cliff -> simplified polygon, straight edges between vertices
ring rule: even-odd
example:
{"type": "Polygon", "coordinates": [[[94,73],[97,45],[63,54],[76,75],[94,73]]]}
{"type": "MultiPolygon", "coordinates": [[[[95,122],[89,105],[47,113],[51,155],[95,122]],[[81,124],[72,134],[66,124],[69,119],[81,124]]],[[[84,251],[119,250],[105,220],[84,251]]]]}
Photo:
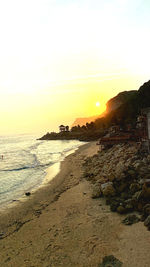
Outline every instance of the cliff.
{"type": "Polygon", "coordinates": [[[137,92],[136,90],[133,90],[129,91],[125,91],[120,93],[116,96],[108,101],[106,105],[107,109],[106,110],[107,113],[112,112],[112,111],[117,109],[118,108],[123,104],[124,104],[128,101],[134,96],[135,96],[137,92]]]}
{"type": "Polygon", "coordinates": [[[106,105],[106,111],[99,115],[85,118],[77,118],[73,123],[71,126],[71,127],[78,126],[78,125],[81,126],[86,125],[86,123],[90,123],[95,121],[96,120],[106,116],[109,113],[115,110],[125,103],[138,92],[136,90],[132,90],[130,91],[125,91],[120,93],[116,96],[109,100],[106,105]]]}
{"type": "Polygon", "coordinates": [[[105,112],[100,115],[94,116],[93,116],[85,118],[76,118],[72,125],[70,126],[72,127],[80,125],[81,126],[86,125],[86,123],[90,123],[96,120],[97,119],[102,117],[105,116],[105,112]]]}
{"type": "MultiPolygon", "coordinates": [[[[63,140],[68,139],[66,140],[77,139],[83,141],[89,141],[96,140],[106,134],[108,128],[113,125],[121,125],[122,129],[126,129],[126,125],[131,124],[134,129],[136,125],[137,116],[141,113],[141,108],[145,108],[150,106],[150,80],[141,86],[138,90],[125,91],[120,93],[115,97],[108,101],[107,106],[106,112],[102,114],[93,122],[87,123],[89,118],[85,118],[83,122],[83,118],[76,120],[77,126],[72,127],[71,131],[66,133],[67,132],[57,133],[49,133],[40,138],[42,140],[63,140]],[[86,125],[80,126],[78,125],[82,122],[86,125]]],[[[95,117],[90,117],[90,121],[95,119],[95,117]]]]}

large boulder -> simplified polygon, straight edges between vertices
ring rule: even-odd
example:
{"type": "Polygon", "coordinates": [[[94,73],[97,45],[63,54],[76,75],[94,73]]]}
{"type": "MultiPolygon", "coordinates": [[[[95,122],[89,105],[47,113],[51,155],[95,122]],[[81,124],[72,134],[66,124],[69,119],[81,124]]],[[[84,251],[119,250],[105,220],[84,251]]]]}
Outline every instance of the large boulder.
{"type": "Polygon", "coordinates": [[[117,212],[121,214],[123,214],[127,212],[127,209],[121,205],[117,208],[117,212]]]}
{"type": "Polygon", "coordinates": [[[144,221],[150,214],[150,204],[146,204],[143,208],[142,211],[142,215],[141,220],[144,221]]]}
{"type": "Polygon", "coordinates": [[[148,230],[150,230],[150,215],[149,215],[144,222],[144,225],[148,227],[148,230]]]}
{"type": "Polygon", "coordinates": [[[105,256],[103,259],[102,263],[98,265],[100,266],[98,267],[121,267],[122,266],[122,262],[120,261],[112,255],[108,256],[105,256]]]}
{"type": "Polygon", "coordinates": [[[141,219],[134,214],[130,214],[132,215],[129,215],[121,222],[126,225],[131,225],[140,221],[140,220],[141,219]]]}
{"type": "Polygon", "coordinates": [[[99,184],[95,184],[96,185],[93,185],[92,192],[92,196],[93,200],[94,198],[98,198],[102,196],[102,193],[101,188],[99,184]]]}
{"type": "Polygon", "coordinates": [[[137,183],[133,183],[131,184],[130,185],[130,192],[133,194],[141,189],[141,186],[137,183]]]}
{"type": "Polygon", "coordinates": [[[149,199],[150,201],[150,182],[146,182],[143,184],[142,191],[142,195],[144,199],[149,199]]]}
{"type": "Polygon", "coordinates": [[[101,184],[101,190],[104,196],[106,197],[110,197],[115,195],[115,190],[113,186],[113,183],[111,182],[106,182],[108,183],[101,184]]]}

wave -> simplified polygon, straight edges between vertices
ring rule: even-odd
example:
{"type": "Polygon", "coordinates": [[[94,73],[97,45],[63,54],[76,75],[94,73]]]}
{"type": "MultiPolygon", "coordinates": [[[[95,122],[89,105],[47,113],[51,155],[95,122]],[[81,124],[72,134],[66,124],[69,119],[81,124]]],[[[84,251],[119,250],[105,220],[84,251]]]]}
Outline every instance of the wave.
{"type": "Polygon", "coordinates": [[[48,167],[56,163],[57,161],[52,162],[52,160],[50,163],[42,164],[34,166],[25,166],[17,168],[11,169],[0,170],[0,172],[11,172],[24,170],[29,169],[36,169],[41,168],[48,167]]]}

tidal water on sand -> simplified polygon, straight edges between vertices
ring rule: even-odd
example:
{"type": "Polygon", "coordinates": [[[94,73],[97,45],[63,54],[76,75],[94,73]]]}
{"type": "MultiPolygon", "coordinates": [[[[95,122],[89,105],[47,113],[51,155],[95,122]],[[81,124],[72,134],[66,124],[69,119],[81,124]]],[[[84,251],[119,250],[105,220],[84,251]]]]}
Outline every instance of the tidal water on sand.
{"type": "Polygon", "coordinates": [[[38,136],[32,135],[17,135],[15,136],[0,136],[0,206],[3,206],[23,196],[24,196],[25,192],[30,191],[39,187],[44,181],[46,174],[46,169],[51,166],[53,166],[61,161],[69,154],[75,151],[78,147],[84,143],[76,140],[62,141],[49,141],[37,140],[38,136]]]}

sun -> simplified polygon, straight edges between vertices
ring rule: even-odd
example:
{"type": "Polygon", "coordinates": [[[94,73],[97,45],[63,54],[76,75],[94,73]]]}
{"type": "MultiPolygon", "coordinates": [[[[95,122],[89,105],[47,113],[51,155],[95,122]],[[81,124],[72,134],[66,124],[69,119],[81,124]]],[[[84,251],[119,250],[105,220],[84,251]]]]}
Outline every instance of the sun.
{"type": "Polygon", "coordinates": [[[99,107],[100,106],[100,102],[96,102],[96,107],[99,107]]]}

